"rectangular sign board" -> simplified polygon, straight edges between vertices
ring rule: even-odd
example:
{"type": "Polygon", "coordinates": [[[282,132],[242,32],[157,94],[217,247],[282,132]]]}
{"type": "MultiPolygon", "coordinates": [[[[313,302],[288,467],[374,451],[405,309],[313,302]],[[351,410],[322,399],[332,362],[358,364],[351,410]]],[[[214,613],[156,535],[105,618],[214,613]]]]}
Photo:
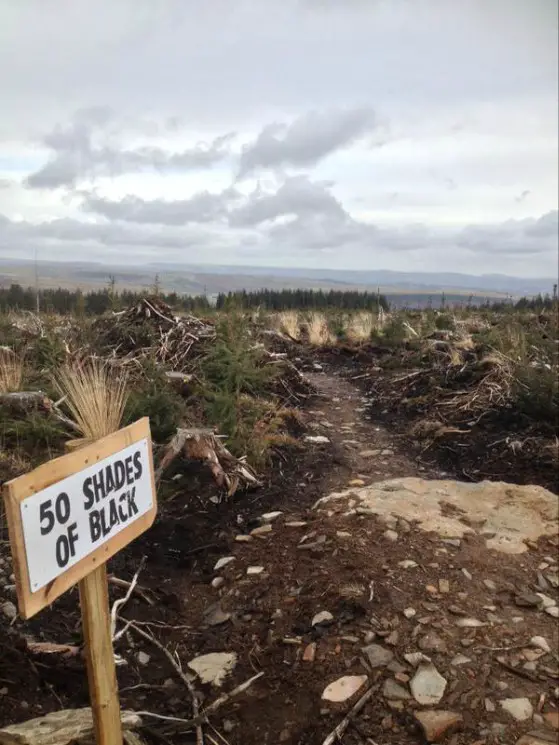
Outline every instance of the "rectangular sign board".
{"type": "Polygon", "coordinates": [[[20,613],[23,618],[29,618],[43,608],[150,527],[156,515],[156,495],[149,419],[145,418],[133,424],[80,449],[42,465],[33,471],[4,484],[4,493],[20,613]]]}

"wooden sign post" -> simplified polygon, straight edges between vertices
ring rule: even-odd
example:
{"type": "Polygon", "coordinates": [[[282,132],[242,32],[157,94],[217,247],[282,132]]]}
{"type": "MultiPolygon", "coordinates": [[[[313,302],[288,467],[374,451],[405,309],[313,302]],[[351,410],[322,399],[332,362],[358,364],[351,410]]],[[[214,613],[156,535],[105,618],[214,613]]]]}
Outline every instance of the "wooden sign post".
{"type": "Polygon", "coordinates": [[[106,561],[152,525],[157,511],[151,438],[148,418],[144,418],[135,423],[84,447],[40,466],[33,471],[5,484],[3,490],[13,561],[20,616],[30,618],[78,582],[91,702],[98,745],[121,745],[122,739],[117,681],[111,636],[106,561]]]}

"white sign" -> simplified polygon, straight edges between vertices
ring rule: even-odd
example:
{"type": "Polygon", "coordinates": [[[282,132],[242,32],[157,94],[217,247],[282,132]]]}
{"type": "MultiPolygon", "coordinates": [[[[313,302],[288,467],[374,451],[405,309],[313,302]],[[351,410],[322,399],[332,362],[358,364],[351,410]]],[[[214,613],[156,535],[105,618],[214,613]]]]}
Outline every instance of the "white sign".
{"type": "Polygon", "coordinates": [[[139,441],[25,499],[20,502],[22,526],[31,593],[36,592],[108,541],[133,522],[152,509],[155,497],[152,484],[148,438],[139,441]]]}

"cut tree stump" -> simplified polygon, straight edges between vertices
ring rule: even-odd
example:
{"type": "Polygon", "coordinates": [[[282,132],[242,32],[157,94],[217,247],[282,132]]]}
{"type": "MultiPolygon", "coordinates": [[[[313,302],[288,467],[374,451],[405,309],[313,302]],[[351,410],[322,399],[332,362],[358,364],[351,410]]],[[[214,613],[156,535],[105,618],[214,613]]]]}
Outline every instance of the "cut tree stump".
{"type": "Polygon", "coordinates": [[[21,392],[13,392],[0,394],[0,407],[7,408],[14,412],[20,413],[27,413],[34,410],[51,411],[53,407],[52,402],[44,392],[40,391],[25,391],[21,392]]]}

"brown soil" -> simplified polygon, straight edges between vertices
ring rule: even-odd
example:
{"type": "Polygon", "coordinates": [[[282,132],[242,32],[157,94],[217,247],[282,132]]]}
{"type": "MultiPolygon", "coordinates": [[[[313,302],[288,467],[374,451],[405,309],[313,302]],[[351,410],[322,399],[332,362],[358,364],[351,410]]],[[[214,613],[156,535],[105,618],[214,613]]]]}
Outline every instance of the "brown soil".
{"type": "MultiPolygon", "coordinates": [[[[310,509],[317,499],[358,479],[366,483],[401,476],[442,477],[435,465],[422,463],[410,449],[372,416],[356,384],[333,371],[310,375],[320,392],[304,413],[310,435],[325,435],[331,441],[277,456],[265,486],[216,505],[210,498],[216,491],[203,468],[177,469],[171,496],[162,504],[156,526],[112,561],[110,572],[130,581],[143,555],[147,559],[139,580],[153,604],[134,594],[120,618],[151,624],[142,626],[175,653],[185,670],[192,657],[211,652],[236,652],[239,661],[222,688],[227,692],[260,671],[265,674],[237,699],[220,707],[205,727],[209,741],[232,745],[320,745],[354,703],[332,705],[320,700],[325,686],[343,675],[364,674],[377,691],[344,735],[343,745],[422,743],[413,718],[414,702],[388,703],[382,692],[385,678],[414,673],[402,656],[416,649],[427,632],[435,633],[443,643],[439,651],[426,651],[449,684],[439,707],[463,713],[465,731],[447,739],[454,745],[497,742],[488,731],[498,722],[506,726],[502,742],[514,744],[521,734],[535,728],[534,721],[517,723],[498,706],[501,699],[528,696],[535,707],[537,727],[545,727],[538,712],[557,711],[558,661],[557,621],[539,610],[516,606],[515,593],[533,588],[545,565],[556,563],[557,541],[547,539],[518,557],[489,552],[475,537],[452,546],[411,526],[398,525],[399,539],[393,543],[383,535],[387,527],[371,517],[344,516],[338,502],[330,515],[310,509]],[[370,670],[363,661],[362,646],[376,634],[375,642],[394,651],[393,669],[370,670]],[[527,667],[522,652],[534,634],[545,637],[553,651],[527,667]],[[282,510],[269,533],[244,543],[235,539],[258,525],[263,512],[282,510]],[[461,610],[488,625],[466,630],[455,625],[461,610]],[[312,627],[312,616],[325,609],[335,617],[331,625],[312,627]],[[217,559],[232,555],[236,559],[219,572],[213,571],[217,559]],[[303,653],[313,641],[317,645],[314,662],[303,661],[303,653]],[[470,659],[458,667],[449,663],[459,653],[470,659]],[[247,577],[248,566],[263,566],[263,573],[247,577]],[[210,584],[218,574],[225,580],[218,590],[210,584]],[[414,560],[418,567],[401,568],[402,560],[414,560]],[[416,616],[408,620],[402,611],[414,607],[416,616]],[[381,451],[371,458],[359,454],[368,449],[381,451]],[[439,586],[439,579],[450,581],[449,593],[439,586]],[[302,527],[288,527],[289,521],[305,521],[302,527]],[[482,580],[493,580],[497,589],[489,589],[482,580]]],[[[25,640],[81,644],[77,594],[74,590],[26,624],[18,620],[12,624],[0,613],[0,726],[55,710],[86,705],[88,698],[83,658],[30,653],[25,640]]],[[[115,650],[128,664],[117,667],[123,707],[187,719],[193,714],[189,692],[161,652],[130,630],[118,643],[115,650]],[[139,650],[150,655],[146,665],[137,660],[139,650]]],[[[159,743],[195,743],[194,733],[181,731],[181,726],[146,716],[146,738],[159,743]]],[[[8,577],[8,565],[0,568],[0,601],[14,600],[8,577]]],[[[221,691],[194,683],[208,706],[221,691]]],[[[125,592],[111,585],[112,601],[125,592]]],[[[6,563],[9,547],[2,545],[0,551],[6,563]]],[[[557,590],[547,585],[545,594],[557,596],[557,590]]]]}

